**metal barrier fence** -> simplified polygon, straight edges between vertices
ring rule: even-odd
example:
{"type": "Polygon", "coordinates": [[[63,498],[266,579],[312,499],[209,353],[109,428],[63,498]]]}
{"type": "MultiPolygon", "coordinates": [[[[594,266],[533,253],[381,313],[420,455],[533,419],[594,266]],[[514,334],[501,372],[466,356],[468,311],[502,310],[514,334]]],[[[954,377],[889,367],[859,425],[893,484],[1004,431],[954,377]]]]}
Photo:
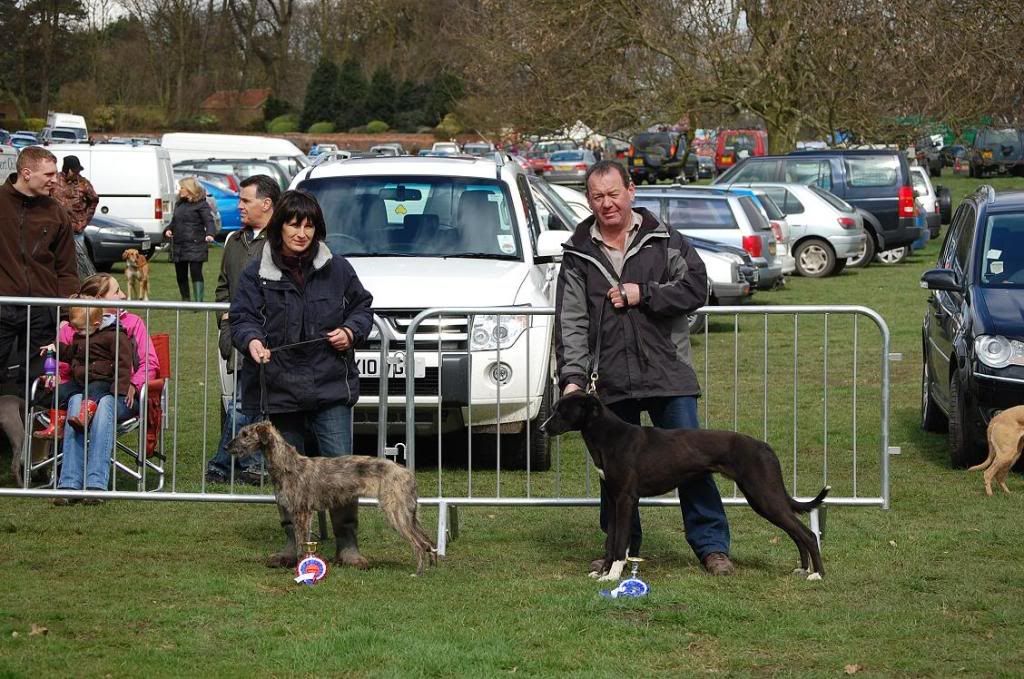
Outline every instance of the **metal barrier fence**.
{"type": "MultiPolygon", "coordinates": [[[[357,360],[372,376],[361,378],[362,397],[355,410],[358,452],[371,451],[403,461],[417,472],[422,504],[438,506],[438,548],[444,555],[449,536],[456,536],[458,506],[597,506],[597,475],[578,436],[547,440],[536,429],[556,393],[552,380],[551,308],[498,307],[430,309],[411,317],[377,316],[369,351],[359,351],[357,360]]],[[[741,431],[768,441],[779,455],[793,496],[808,499],[825,483],[834,488],[825,505],[889,507],[889,455],[900,451],[889,446],[889,382],[890,340],[886,322],[872,310],[861,306],[747,306],[704,308],[709,320],[703,332],[692,338],[694,366],[704,390],[701,402],[702,427],[741,431]],[[863,324],[877,332],[861,333],[863,324]]],[[[163,414],[156,456],[145,455],[146,419],[119,433],[121,462],[115,462],[110,492],[56,490],[57,453],[50,453],[45,466],[32,465],[32,408],[27,398],[21,407],[27,431],[22,451],[23,486],[0,488],[2,496],[118,497],[122,499],[273,503],[272,488],[244,486],[233,475],[228,485],[207,485],[203,474],[220,438],[221,407],[229,393],[238,394],[234,377],[222,388],[216,321],[227,304],[2,298],[0,304],[62,309],[68,306],[113,306],[140,314],[151,334],[168,333],[170,365],[162,399],[163,414]],[[31,472],[49,468],[49,478],[33,482],[31,472]]],[[[746,504],[733,483],[721,482],[725,504],[746,504]]],[[[642,499],[644,506],[678,505],[674,496],[642,499]]],[[[823,516],[811,515],[811,528],[820,536],[823,516]]],[[[24,379],[21,394],[30,394],[30,381],[24,379]]]]}

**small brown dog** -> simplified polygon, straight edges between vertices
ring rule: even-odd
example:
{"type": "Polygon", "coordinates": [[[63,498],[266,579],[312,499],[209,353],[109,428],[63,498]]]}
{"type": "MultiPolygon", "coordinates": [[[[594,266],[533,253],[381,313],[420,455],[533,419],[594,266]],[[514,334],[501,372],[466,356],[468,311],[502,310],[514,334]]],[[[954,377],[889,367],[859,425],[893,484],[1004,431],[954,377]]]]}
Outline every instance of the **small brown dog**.
{"type": "Polygon", "coordinates": [[[125,272],[128,284],[127,295],[127,300],[139,299],[149,301],[149,264],[146,257],[135,248],[125,249],[121,257],[126,263],[125,272]]]}
{"type": "Polygon", "coordinates": [[[342,552],[341,526],[335,516],[355,516],[359,497],[376,497],[388,523],[412,545],[417,561],[417,575],[422,574],[426,560],[436,565],[436,549],[417,521],[418,498],[415,477],[408,469],[386,459],[356,455],[336,457],[305,457],[283,439],[279,431],[267,420],[243,427],[226,449],[232,455],[246,456],[262,450],[268,465],[278,504],[291,514],[297,543],[303,542],[309,534],[313,512],[330,509],[338,543],[335,563],[349,563],[342,552]]]}
{"type": "Polygon", "coordinates": [[[1021,455],[1024,442],[1024,405],[1007,409],[994,416],[988,426],[987,435],[989,446],[989,457],[980,464],[969,468],[969,471],[984,470],[984,479],[986,494],[992,496],[992,481],[997,481],[1004,492],[1011,493],[1006,483],[1009,472],[1021,455]]]}

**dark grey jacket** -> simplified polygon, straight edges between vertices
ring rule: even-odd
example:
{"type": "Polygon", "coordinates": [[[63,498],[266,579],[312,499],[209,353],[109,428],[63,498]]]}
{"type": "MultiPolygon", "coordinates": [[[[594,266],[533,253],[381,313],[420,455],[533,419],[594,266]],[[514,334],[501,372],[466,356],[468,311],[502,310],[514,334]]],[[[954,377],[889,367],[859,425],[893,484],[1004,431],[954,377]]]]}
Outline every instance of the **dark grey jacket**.
{"type": "Polygon", "coordinates": [[[205,239],[207,235],[216,236],[216,228],[210,208],[205,199],[194,202],[180,199],[175,206],[171,223],[168,229],[172,231],[171,260],[177,262],[208,261],[208,245],[205,239]]]}
{"type": "Polygon", "coordinates": [[[581,223],[563,246],[564,253],[558,280],[556,303],[556,356],[560,389],[572,383],[585,388],[589,380],[595,349],[600,343],[597,389],[598,397],[607,404],[630,398],[700,395],[700,388],[691,360],[687,314],[706,304],[708,297],[708,282],[704,264],[685,236],[664,226],[649,210],[635,209],[643,219],[637,235],[625,254],[621,278],[590,233],[593,216],[581,223]],[[641,304],[616,310],[607,297],[608,290],[619,282],[640,284],[641,304]]]}
{"type": "MultiPolygon", "coordinates": [[[[214,301],[219,303],[231,301],[237,288],[239,277],[249,262],[260,257],[266,240],[266,228],[255,233],[251,227],[245,227],[239,231],[229,234],[225,241],[220,273],[214,301]]],[[[228,361],[228,374],[233,373],[235,361],[232,357],[232,349],[229,324],[217,318],[220,326],[219,349],[222,357],[228,361]]],[[[239,357],[236,362],[242,362],[239,357]]]]}

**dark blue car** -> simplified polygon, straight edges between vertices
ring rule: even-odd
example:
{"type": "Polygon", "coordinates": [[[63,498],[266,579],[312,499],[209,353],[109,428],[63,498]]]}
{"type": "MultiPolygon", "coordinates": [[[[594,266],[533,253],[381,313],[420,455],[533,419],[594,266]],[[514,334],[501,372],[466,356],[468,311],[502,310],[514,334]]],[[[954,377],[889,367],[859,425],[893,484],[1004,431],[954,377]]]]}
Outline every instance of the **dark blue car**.
{"type": "Polygon", "coordinates": [[[200,178],[196,178],[206,191],[208,195],[212,197],[216,203],[221,216],[222,223],[221,234],[225,235],[230,232],[240,229],[242,225],[239,208],[239,194],[235,192],[222,188],[213,183],[200,178]]]}
{"type": "Polygon", "coordinates": [[[963,468],[985,459],[987,423],[1001,410],[1024,403],[1024,191],[996,193],[990,186],[983,186],[959,205],[946,235],[936,267],[922,274],[922,286],[932,290],[923,322],[922,427],[930,432],[948,429],[951,464],[963,468]]]}

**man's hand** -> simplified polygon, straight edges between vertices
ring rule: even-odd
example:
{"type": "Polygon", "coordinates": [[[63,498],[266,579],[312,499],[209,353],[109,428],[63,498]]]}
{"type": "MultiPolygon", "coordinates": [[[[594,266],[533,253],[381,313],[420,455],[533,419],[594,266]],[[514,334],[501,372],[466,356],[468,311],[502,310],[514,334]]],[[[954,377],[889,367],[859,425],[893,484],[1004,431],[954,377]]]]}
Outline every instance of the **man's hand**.
{"type": "Polygon", "coordinates": [[[615,308],[621,308],[627,306],[637,306],[640,302],[641,296],[639,284],[634,283],[625,283],[620,286],[611,287],[608,291],[607,295],[615,308]],[[621,294],[625,291],[625,297],[621,294]]]}
{"type": "Polygon", "coordinates": [[[251,358],[257,363],[266,363],[270,361],[271,353],[259,339],[252,339],[248,346],[251,358]]]}
{"type": "Polygon", "coordinates": [[[337,328],[326,334],[327,340],[332,347],[339,352],[348,350],[353,346],[353,341],[352,331],[347,328],[337,328]]]}
{"type": "Polygon", "coordinates": [[[563,391],[563,396],[567,395],[574,392],[581,390],[581,387],[573,383],[569,383],[563,391]]]}

